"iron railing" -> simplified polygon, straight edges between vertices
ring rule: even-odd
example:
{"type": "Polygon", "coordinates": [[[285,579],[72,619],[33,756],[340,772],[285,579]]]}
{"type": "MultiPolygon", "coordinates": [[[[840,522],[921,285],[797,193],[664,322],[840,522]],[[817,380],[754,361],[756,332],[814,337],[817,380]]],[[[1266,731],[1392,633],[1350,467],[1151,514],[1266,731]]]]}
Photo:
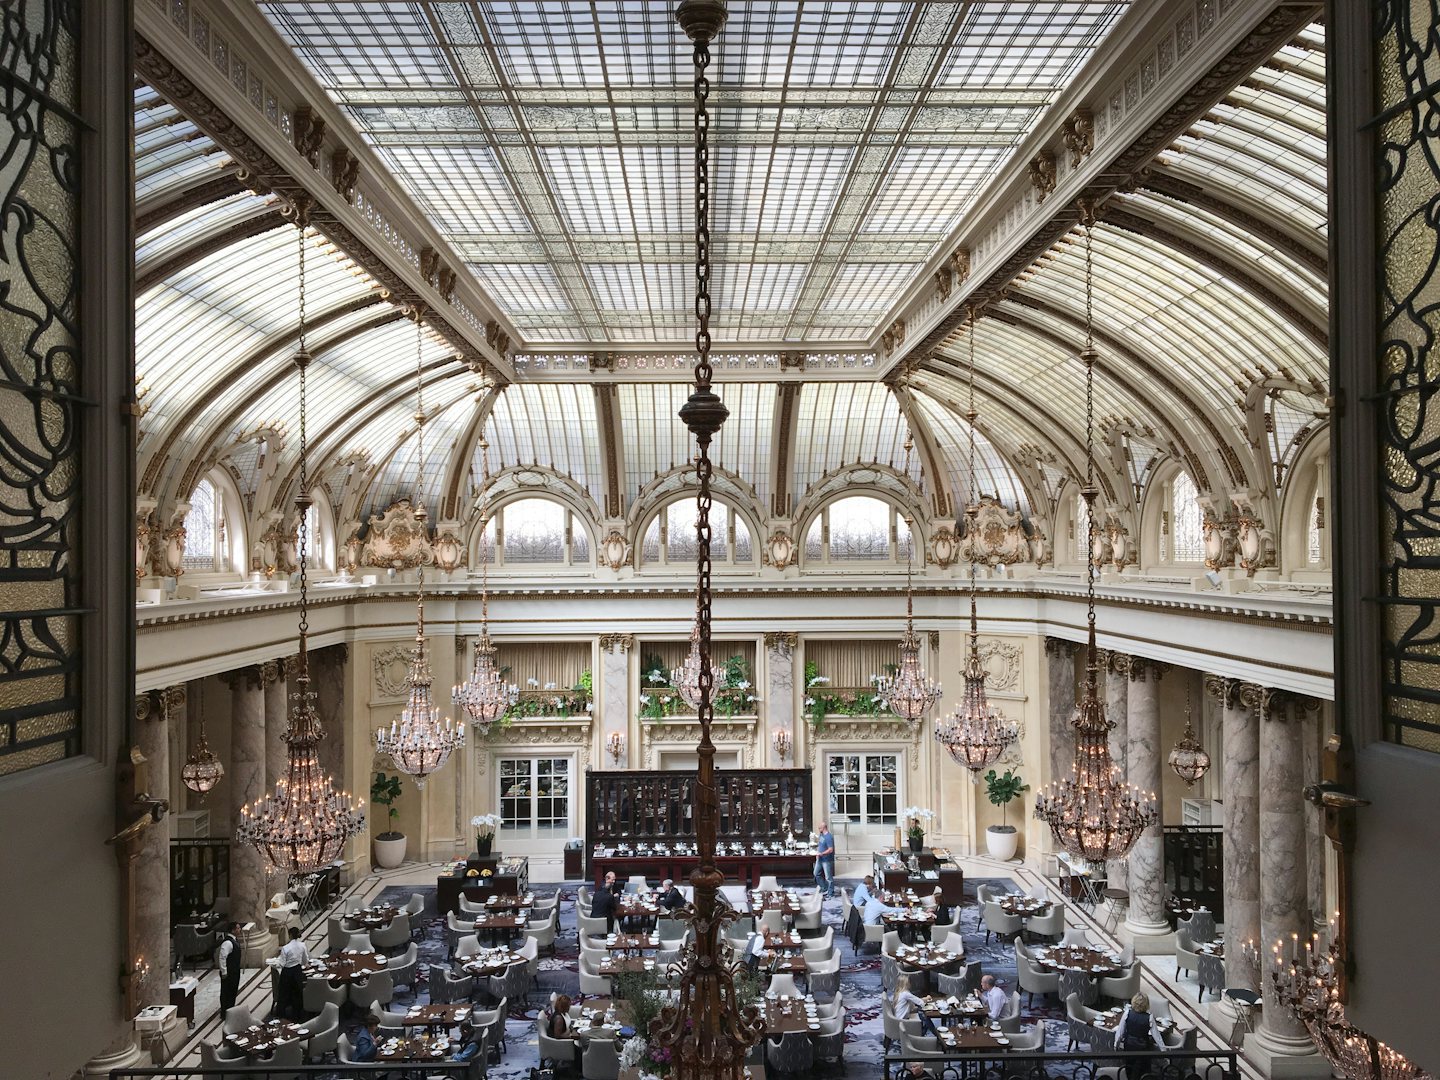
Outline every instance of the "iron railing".
{"type": "Polygon", "coordinates": [[[1109,1069],[1117,1080],[1240,1080],[1235,1051],[1178,1049],[1164,1052],[1107,1050],[1102,1053],[1084,1053],[947,1051],[937,1054],[888,1054],[883,1061],[887,1080],[910,1080],[910,1065],[918,1065],[939,1080],[1054,1080],[1057,1076],[1074,1080],[1102,1080],[1100,1071],[1109,1069]]]}
{"type": "Polygon", "coordinates": [[[210,1077],[217,1079],[243,1077],[247,1080],[288,1080],[295,1077],[332,1077],[360,1078],[365,1077],[416,1078],[444,1077],[468,1078],[485,1076],[483,1055],[472,1062],[441,1061],[415,1062],[330,1063],[280,1066],[268,1066],[264,1064],[228,1064],[218,1067],[154,1067],[114,1069],[109,1074],[110,1080],[187,1080],[210,1077]]]}

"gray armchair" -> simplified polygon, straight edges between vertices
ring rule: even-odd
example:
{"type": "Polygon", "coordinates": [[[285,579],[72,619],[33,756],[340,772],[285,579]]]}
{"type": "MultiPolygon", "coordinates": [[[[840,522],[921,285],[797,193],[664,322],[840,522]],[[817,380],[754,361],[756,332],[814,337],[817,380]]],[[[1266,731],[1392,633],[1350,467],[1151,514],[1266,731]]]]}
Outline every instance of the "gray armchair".
{"type": "Polygon", "coordinates": [[[767,1041],[766,1054],[768,1070],[778,1073],[808,1076],[812,1072],[814,1061],[814,1049],[808,1032],[790,1032],[780,1036],[779,1040],[771,1039],[767,1041]]]}
{"type": "Polygon", "coordinates": [[[619,1059],[613,1039],[591,1039],[582,1056],[582,1074],[585,1080],[618,1080],[620,1066],[619,1059]]]}

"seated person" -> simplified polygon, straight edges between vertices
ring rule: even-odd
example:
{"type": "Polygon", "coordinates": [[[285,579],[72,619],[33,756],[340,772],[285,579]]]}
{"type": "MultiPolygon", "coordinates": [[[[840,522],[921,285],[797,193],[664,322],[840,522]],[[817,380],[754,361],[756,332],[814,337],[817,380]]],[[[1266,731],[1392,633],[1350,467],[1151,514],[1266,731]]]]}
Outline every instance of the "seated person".
{"type": "Polygon", "coordinates": [[[980,990],[980,997],[987,1009],[988,1015],[991,1020],[998,1020],[1002,1018],[1009,1004],[1009,995],[1004,991],[994,975],[987,974],[982,976],[980,990]]]}
{"type": "Polygon", "coordinates": [[[898,913],[903,912],[903,908],[887,905],[878,896],[871,896],[864,906],[862,914],[864,924],[869,925],[875,925],[881,923],[885,914],[898,913]]]}
{"type": "Polygon", "coordinates": [[[462,1022],[459,1026],[459,1041],[452,1060],[463,1061],[470,1061],[480,1055],[484,1047],[485,1031],[477,1028],[468,1022],[462,1022]]]}
{"type": "Polygon", "coordinates": [[[556,1039],[574,1039],[575,1035],[570,1027],[569,1011],[572,1005],[572,999],[567,995],[561,994],[556,997],[552,1010],[544,1020],[545,1024],[545,1032],[548,1037],[556,1039]]]}
{"type": "Polygon", "coordinates": [[[353,1046],[352,1057],[357,1062],[372,1062],[377,1060],[378,1050],[376,1042],[376,1037],[380,1021],[378,1016],[373,1013],[367,1013],[362,1021],[362,1026],[357,1033],[353,1046]]]}
{"type": "Polygon", "coordinates": [[[607,933],[613,931],[615,925],[618,885],[608,884],[597,891],[594,896],[591,907],[591,918],[605,918],[606,922],[607,933]]]}
{"type": "Polygon", "coordinates": [[[872,898],[875,883],[873,875],[866,874],[860,885],[856,887],[852,901],[853,905],[863,910],[868,901],[872,898]]]}
{"type": "Polygon", "coordinates": [[[667,878],[662,883],[660,894],[657,900],[657,905],[666,910],[673,911],[685,906],[686,901],[683,895],[672,879],[667,878]]]}
{"type": "Polygon", "coordinates": [[[904,1020],[909,1018],[913,1011],[919,1015],[920,1026],[922,1034],[929,1035],[937,1034],[933,1023],[923,1012],[925,1001],[910,990],[910,977],[902,973],[897,979],[895,984],[892,1011],[897,1020],[904,1020]]]}

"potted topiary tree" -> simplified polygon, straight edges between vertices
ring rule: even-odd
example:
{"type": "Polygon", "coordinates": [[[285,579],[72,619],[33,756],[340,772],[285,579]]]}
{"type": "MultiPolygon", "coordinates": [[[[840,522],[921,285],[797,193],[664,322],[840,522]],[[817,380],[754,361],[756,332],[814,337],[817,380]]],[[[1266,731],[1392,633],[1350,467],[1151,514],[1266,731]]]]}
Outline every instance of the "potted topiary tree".
{"type": "MultiPolygon", "coordinates": [[[[407,843],[405,834],[392,828],[376,835],[372,842],[374,862],[379,868],[388,869],[398,867],[404,861],[407,843]]],[[[400,813],[395,805],[402,792],[401,778],[377,771],[374,776],[370,793],[371,801],[387,808],[387,824],[392,824],[400,813]]]]}
{"type": "Polygon", "coordinates": [[[986,833],[987,849],[990,857],[1006,862],[1014,858],[1018,844],[1018,833],[1016,827],[1008,825],[1007,805],[1028,789],[1019,776],[1008,768],[1002,777],[992,769],[984,776],[989,802],[1002,808],[1002,824],[988,826],[986,833]]]}

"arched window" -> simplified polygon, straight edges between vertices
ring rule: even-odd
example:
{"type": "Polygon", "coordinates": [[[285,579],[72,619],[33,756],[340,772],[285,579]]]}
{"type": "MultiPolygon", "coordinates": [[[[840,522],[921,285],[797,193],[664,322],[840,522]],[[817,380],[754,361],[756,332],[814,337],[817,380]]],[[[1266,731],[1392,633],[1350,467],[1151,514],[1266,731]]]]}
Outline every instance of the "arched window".
{"type": "Polygon", "coordinates": [[[1090,558],[1090,517],[1089,508],[1083,496],[1077,493],[1074,499],[1072,518],[1071,543],[1072,562],[1082,565],[1087,564],[1090,558]]]}
{"type": "Polygon", "coordinates": [[[209,479],[202,479],[188,499],[190,509],[185,520],[186,535],[183,562],[184,568],[203,572],[228,570],[228,552],[223,498],[209,479]]]}
{"type": "Polygon", "coordinates": [[[520,499],[506,504],[486,522],[483,537],[477,539],[473,565],[478,566],[484,560],[493,565],[577,565],[589,563],[591,551],[589,535],[584,526],[565,505],[550,499],[534,497],[520,499]]]}
{"type": "Polygon", "coordinates": [[[807,562],[902,562],[912,551],[912,535],[901,511],[888,502],[869,496],[849,496],[829,504],[813,519],[805,537],[804,555],[807,562]]]}
{"type": "Polygon", "coordinates": [[[1198,490],[1186,471],[1177,471],[1170,480],[1168,505],[1162,521],[1161,542],[1161,561],[1179,563],[1198,563],[1204,561],[1204,520],[1198,497],[1198,490]]]}
{"type": "MultiPolygon", "coordinates": [[[[698,553],[695,532],[698,505],[693,497],[684,497],[668,504],[650,520],[642,536],[641,547],[641,564],[693,564],[698,553]]],[[[710,550],[712,562],[718,564],[742,564],[754,562],[753,542],[749,528],[743,518],[723,502],[714,500],[710,514],[711,539],[710,550]]]]}
{"type": "Polygon", "coordinates": [[[322,492],[317,488],[311,488],[312,503],[306,513],[307,547],[307,561],[310,569],[326,571],[335,569],[333,538],[329,507],[322,492]]]}

